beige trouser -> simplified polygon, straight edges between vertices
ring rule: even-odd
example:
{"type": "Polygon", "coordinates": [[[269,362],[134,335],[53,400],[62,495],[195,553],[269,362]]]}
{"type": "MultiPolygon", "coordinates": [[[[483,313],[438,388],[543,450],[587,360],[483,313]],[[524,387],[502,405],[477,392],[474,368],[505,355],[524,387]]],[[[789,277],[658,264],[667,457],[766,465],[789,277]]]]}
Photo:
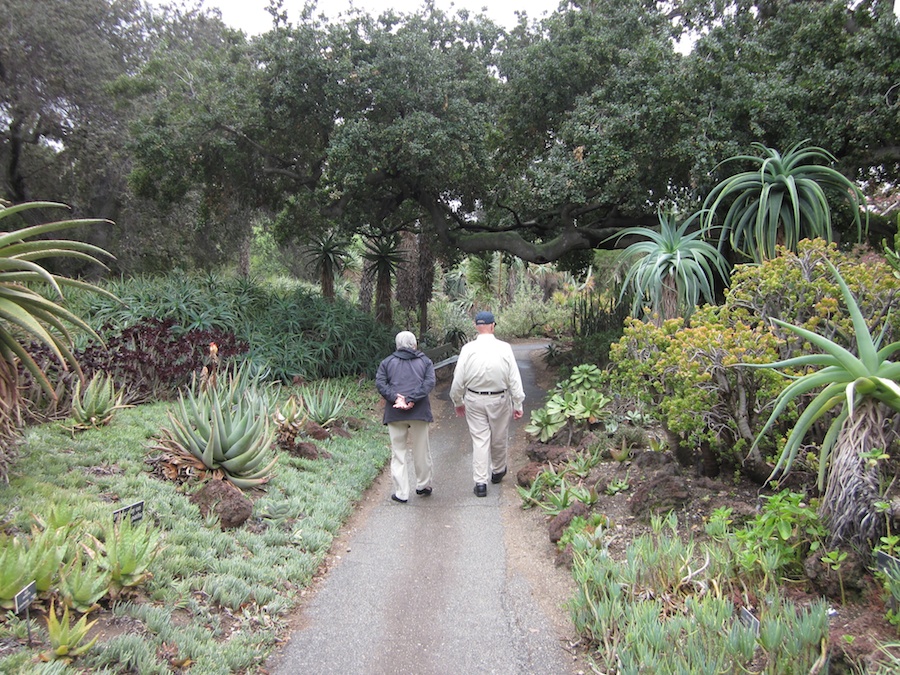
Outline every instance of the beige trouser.
{"type": "Polygon", "coordinates": [[[405,500],[409,498],[409,455],[411,450],[413,467],[416,480],[416,489],[422,489],[429,486],[433,476],[433,464],[430,450],[429,429],[429,422],[418,420],[411,420],[400,422],[392,422],[387,424],[392,447],[391,474],[394,492],[397,498],[405,500]]]}
{"type": "Polygon", "coordinates": [[[512,401],[507,393],[492,395],[477,394],[467,391],[464,396],[465,412],[473,449],[473,475],[475,483],[488,483],[490,474],[499,472],[507,468],[508,433],[512,412],[512,401]]]}

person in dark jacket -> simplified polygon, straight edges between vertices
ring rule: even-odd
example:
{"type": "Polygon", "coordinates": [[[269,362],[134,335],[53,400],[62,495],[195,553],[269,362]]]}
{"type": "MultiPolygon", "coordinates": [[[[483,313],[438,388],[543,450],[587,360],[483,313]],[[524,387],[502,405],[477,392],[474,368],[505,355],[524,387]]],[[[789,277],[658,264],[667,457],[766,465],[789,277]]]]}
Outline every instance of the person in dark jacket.
{"type": "Polygon", "coordinates": [[[385,401],[383,422],[387,425],[392,445],[391,474],[394,491],[391,496],[394,501],[407,503],[409,494],[409,456],[411,452],[417,495],[425,497],[432,495],[433,464],[430,449],[429,426],[433,419],[429,395],[435,385],[435,373],[432,361],[422,352],[418,350],[416,336],[407,330],[396,335],[396,351],[382,361],[377,369],[375,381],[377,389],[385,401]]]}

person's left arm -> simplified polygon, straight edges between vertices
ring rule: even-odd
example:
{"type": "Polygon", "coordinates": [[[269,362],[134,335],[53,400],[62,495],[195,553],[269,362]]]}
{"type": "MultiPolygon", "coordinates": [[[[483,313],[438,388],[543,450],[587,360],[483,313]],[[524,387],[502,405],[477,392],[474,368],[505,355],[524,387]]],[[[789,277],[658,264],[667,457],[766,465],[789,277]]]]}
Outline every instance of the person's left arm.
{"type": "Polygon", "coordinates": [[[520,373],[512,348],[510,346],[507,364],[507,388],[513,404],[514,417],[517,419],[521,418],[523,414],[523,406],[525,395],[520,373]]]}
{"type": "Polygon", "coordinates": [[[419,401],[425,399],[434,388],[436,381],[435,372],[433,363],[426,355],[420,358],[424,370],[421,374],[418,384],[411,393],[406,394],[406,399],[412,401],[419,401]]]}

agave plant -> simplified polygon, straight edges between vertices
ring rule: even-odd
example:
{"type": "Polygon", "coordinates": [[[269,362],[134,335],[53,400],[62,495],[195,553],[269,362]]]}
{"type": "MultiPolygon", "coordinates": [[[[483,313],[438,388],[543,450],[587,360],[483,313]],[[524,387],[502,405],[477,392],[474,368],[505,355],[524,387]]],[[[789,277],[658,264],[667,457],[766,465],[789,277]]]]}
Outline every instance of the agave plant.
{"type": "Polygon", "coordinates": [[[83,430],[103,426],[109,423],[117,410],[128,407],[123,402],[123,394],[117,393],[112,377],[105,373],[99,371],[91,380],[86,388],[82,391],[80,380],[76,382],[72,406],[73,430],[83,430]]]}
{"type": "Polygon", "coordinates": [[[55,389],[25,347],[28,341],[36,340],[46,345],[63,365],[71,368],[81,377],[81,372],[72,351],[72,336],[66,326],[73,326],[87,333],[99,341],[99,337],[83,320],[56,302],[48,299],[31,286],[39,283],[59,300],[63,299],[62,288],[67,286],[101,293],[115,300],[114,296],[90,284],[50,273],[37,262],[49,257],[68,257],[103,265],[97,258],[110,255],[96,246],[76,241],[40,238],[61,230],[87,224],[107,222],[93,219],[58,221],[11,230],[19,213],[33,209],[68,208],[62,204],[47,202],[32,202],[9,206],[0,201],[0,478],[5,477],[5,468],[12,451],[12,444],[21,420],[18,367],[20,362],[51,399],[58,397],[55,389]]]}
{"type": "Polygon", "coordinates": [[[751,144],[761,155],[737,155],[722,162],[745,161],[758,165],[758,169],[738,173],[720,182],[707,196],[704,207],[708,209],[704,218],[704,230],[711,230],[715,224],[715,216],[728,200],[732,201],[722,221],[720,233],[720,247],[727,236],[732,248],[758,263],[775,257],[777,244],[796,252],[798,242],[805,238],[822,238],[832,242],[832,222],[828,194],[849,204],[859,238],[862,234],[861,210],[866,200],[859,187],[839,172],[827,165],[836,161],[833,155],[818,146],[804,147],[808,141],[801,141],[790,148],[783,156],[776,150],[757,143],[751,144]]]}
{"type": "Polygon", "coordinates": [[[181,395],[175,412],[168,413],[173,429],[164,429],[160,449],[180,454],[191,459],[198,471],[211,473],[216,477],[224,478],[239,488],[257,487],[271,479],[271,471],[278,457],[270,458],[269,450],[275,437],[269,421],[265,399],[247,390],[236,402],[229,396],[223,396],[216,387],[199,395],[189,391],[181,395]]]}
{"type": "Polygon", "coordinates": [[[809,354],[769,364],[742,364],[746,367],[790,369],[821,365],[820,369],[797,378],[781,392],[767,421],[754,443],[754,448],[791,402],[815,390],[820,390],[802,412],[791,432],[772,474],[773,478],[787,474],[795,460],[805,437],[815,422],[833,410],[838,409],[820,448],[818,484],[826,492],[820,506],[821,514],[830,527],[830,540],[833,546],[847,541],[865,547],[876,541],[883,521],[876,509],[879,485],[878,464],[867,459],[873,450],[886,448],[884,405],[900,413],[900,364],[888,359],[900,349],[900,341],[878,349],[881,338],[873,339],[865,320],[846,283],[830,261],[826,261],[835,277],[852,319],[858,356],[828,339],[809,330],[775,319],[775,323],[822,350],[821,354],[809,354]]]}
{"type": "Polygon", "coordinates": [[[710,303],[714,302],[713,276],[714,271],[727,281],[728,265],[721,253],[713,246],[702,239],[703,231],[688,232],[688,228],[701,215],[698,211],[678,226],[673,216],[659,213],[660,231],[644,227],[625,228],[618,237],[634,235],[644,238],[626,247],[622,257],[640,256],[629,268],[623,281],[620,302],[627,292],[633,291],[632,315],[637,317],[645,301],[649,300],[651,311],[656,313],[660,321],[681,316],[688,317],[701,298],[710,303]]]}

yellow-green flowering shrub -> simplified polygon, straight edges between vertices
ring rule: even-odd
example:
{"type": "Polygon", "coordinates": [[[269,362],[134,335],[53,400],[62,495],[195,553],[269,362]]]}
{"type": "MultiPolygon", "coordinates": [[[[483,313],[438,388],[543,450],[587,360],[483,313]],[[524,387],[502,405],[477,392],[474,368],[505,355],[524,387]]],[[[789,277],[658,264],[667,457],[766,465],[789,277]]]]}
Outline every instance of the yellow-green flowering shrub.
{"type": "MultiPolygon", "coordinates": [[[[669,447],[684,465],[703,461],[705,473],[715,473],[721,466],[738,467],[756,480],[765,481],[771,469],[771,463],[797,415],[792,407],[779,421],[768,441],[748,456],[753,441],[767,419],[771,404],[787,383],[783,376],[770,371],[742,368],[736,364],[769,362],[807,353],[812,347],[772,325],[768,319],[774,317],[829,335],[832,340],[851,347],[852,323],[824,259],[831,260],[841,271],[877,335],[900,288],[900,282],[880,256],[853,257],[820,240],[801,242],[797,254],[786,253],[764,264],[738,266],[722,306],[703,306],[692,315],[688,326],[681,318],[668,321],[659,327],[632,319],[627,322],[623,337],[611,347],[611,361],[615,365],[608,375],[612,391],[641,400],[666,430],[669,447]]],[[[883,345],[900,335],[900,317],[892,317],[883,345]]]]}

